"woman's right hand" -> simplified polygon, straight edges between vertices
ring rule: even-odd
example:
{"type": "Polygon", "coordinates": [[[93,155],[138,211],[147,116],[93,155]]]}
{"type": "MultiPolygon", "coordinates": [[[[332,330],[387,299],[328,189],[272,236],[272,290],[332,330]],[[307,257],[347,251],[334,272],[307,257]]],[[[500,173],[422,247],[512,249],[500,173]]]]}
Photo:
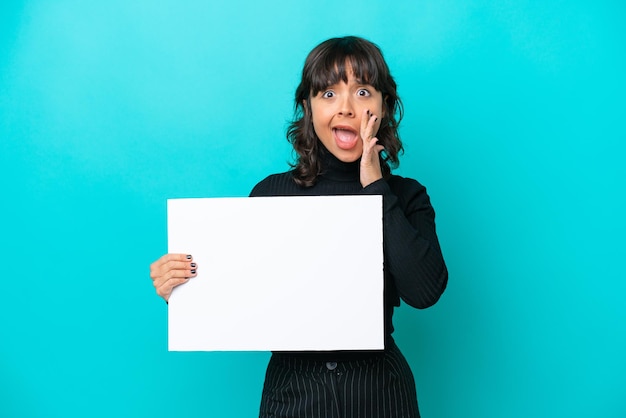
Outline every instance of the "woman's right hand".
{"type": "Polygon", "coordinates": [[[165,254],[150,265],[150,275],[157,293],[160,296],[167,302],[172,292],[173,288],[187,282],[191,278],[197,276],[197,266],[191,255],[183,254],[165,254]]]}

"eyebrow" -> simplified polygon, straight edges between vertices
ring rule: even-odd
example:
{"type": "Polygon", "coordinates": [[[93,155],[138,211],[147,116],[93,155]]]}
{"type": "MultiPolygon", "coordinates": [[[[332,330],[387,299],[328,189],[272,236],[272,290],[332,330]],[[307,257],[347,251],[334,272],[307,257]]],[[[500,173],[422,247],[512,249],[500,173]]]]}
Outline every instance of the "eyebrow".
{"type": "MultiPolygon", "coordinates": [[[[348,83],[343,80],[341,78],[335,82],[331,82],[330,79],[323,88],[323,89],[337,85],[343,82],[348,83]]],[[[374,87],[374,85],[359,78],[355,78],[355,84],[365,86],[369,86],[374,87]]]]}

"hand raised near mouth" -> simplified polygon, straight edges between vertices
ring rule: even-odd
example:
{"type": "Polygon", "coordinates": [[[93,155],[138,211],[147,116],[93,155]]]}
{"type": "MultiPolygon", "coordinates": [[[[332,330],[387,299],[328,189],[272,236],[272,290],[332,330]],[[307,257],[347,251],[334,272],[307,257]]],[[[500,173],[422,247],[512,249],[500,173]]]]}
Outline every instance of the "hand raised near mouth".
{"type": "Polygon", "coordinates": [[[377,143],[378,140],[375,136],[378,131],[380,124],[378,116],[373,114],[368,110],[364,110],[361,120],[360,135],[363,142],[363,151],[360,166],[360,181],[363,187],[365,187],[374,182],[382,178],[382,172],[380,164],[379,154],[385,148],[377,143]]]}

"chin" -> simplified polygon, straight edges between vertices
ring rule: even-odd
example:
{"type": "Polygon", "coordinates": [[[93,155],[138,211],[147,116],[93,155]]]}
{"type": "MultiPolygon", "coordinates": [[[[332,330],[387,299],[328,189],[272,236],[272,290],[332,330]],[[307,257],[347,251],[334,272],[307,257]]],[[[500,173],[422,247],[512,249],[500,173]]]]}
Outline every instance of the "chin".
{"type": "Polygon", "coordinates": [[[340,158],[339,157],[340,161],[347,163],[352,163],[358,160],[359,160],[360,156],[359,154],[358,156],[354,156],[342,158],[340,158]]]}
{"type": "Polygon", "coordinates": [[[351,163],[356,161],[361,158],[362,152],[359,150],[349,150],[337,149],[332,151],[333,155],[339,160],[346,163],[351,163]]]}

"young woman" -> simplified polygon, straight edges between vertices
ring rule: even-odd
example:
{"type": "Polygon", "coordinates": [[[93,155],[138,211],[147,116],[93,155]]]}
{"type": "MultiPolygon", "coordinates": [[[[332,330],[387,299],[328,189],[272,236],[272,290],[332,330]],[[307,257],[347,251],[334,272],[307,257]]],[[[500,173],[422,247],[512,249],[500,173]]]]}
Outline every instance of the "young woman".
{"type": "MultiPolygon", "coordinates": [[[[398,133],[398,124],[402,116],[402,105],[396,91],[396,84],[378,47],[369,41],[356,37],[332,38],[315,47],[307,57],[295,98],[296,113],[287,135],[298,157],[289,172],[269,176],[254,187],[250,196],[331,195],[375,194],[383,196],[383,229],[385,292],[385,349],[381,351],[298,352],[274,352],[268,365],[260,409],[260,417],[419,417],[414,379],[409,366],[392,338],[394,308],[402,301],[416,308],[425,308],[434,304],[445,290],[448,276],[435,230],[435,215],[425,188],[417,181],[391,174],[391,168],[397,166],[399,153],[403,150],[398,133]]],[[[190,255],[168,254],[151,264],[151,277],[158,294],[167,301],[173,288],[195,276],[197,267],[190,255]]],[[[345,263],[359,263],[359,259],[349,259],[345,263]]]]}

